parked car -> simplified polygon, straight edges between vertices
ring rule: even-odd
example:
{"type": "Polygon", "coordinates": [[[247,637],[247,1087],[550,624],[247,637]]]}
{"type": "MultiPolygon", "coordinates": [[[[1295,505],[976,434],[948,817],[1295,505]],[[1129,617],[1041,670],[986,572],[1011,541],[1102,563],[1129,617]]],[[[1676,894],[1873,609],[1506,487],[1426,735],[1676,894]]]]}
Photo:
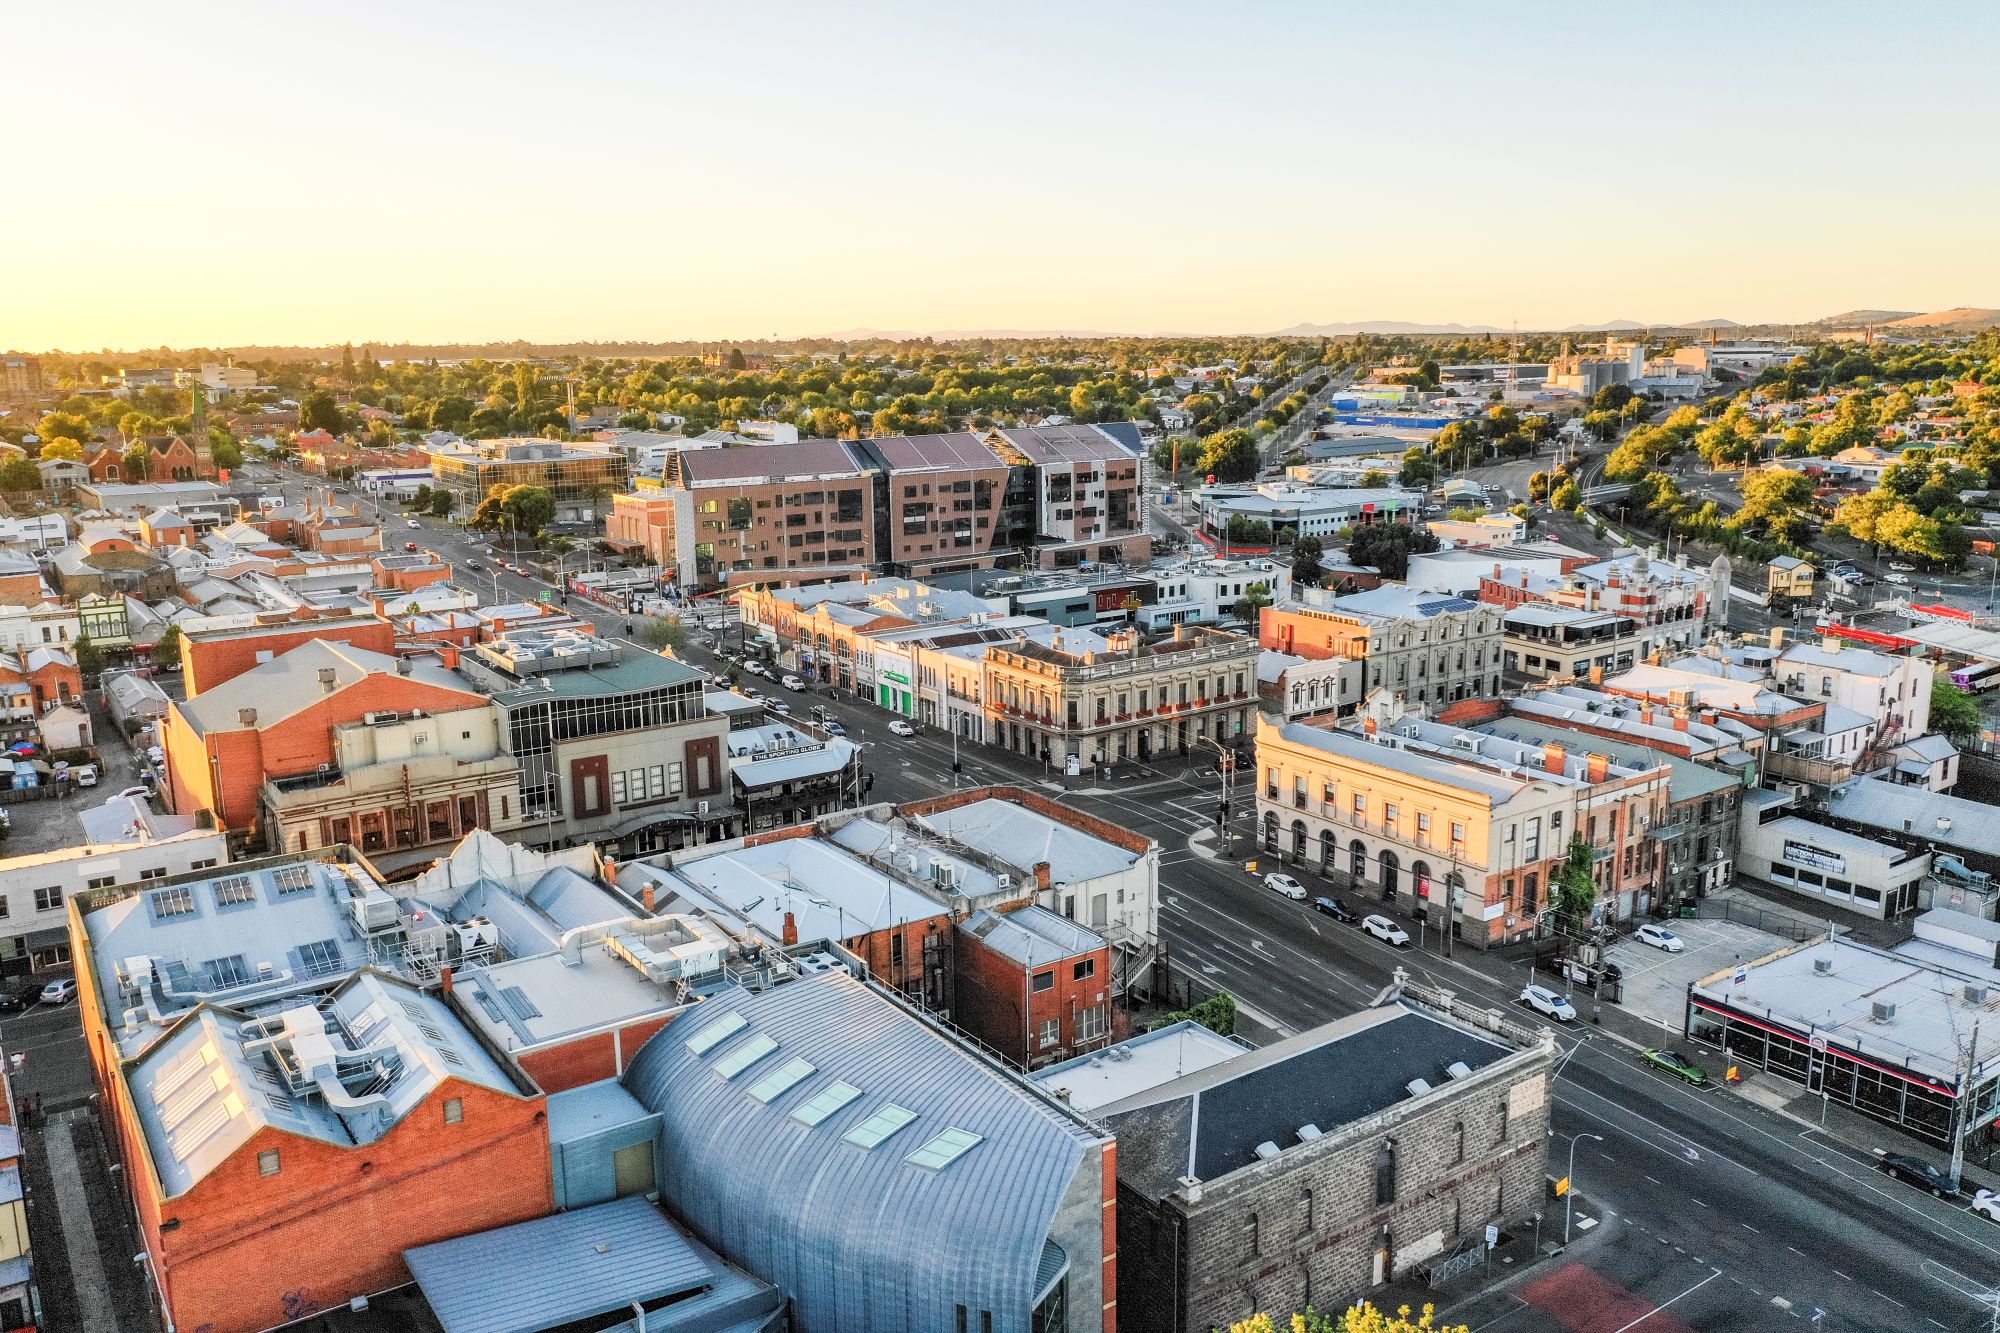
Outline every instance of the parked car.
{"type": "Polygon", "coordinates": [[[1990,1221],[2000,1223],[2000,1191],[1982,1187],[1975,1194],[1971,1204],[1972,1211],[1990,1221]]]}
{"type": "Polygon", "coordinates": [[[888,729],[892,734],[902,737],[913,737],[916,733],[915,727],[907,721],[899,718],[890,722],[888,729]]]}
{"type": "Polygon", "coordinates": [[[744,670],[752,675],[766,676],[770,674],[764,663],[756,659],[746,659],[742,665],[744,670]]]}
{"type": "Polygon", "coordinates": [[[1891,570],[1905,573],[1914,572],[1916,568],[1913,564],[1907,562],[1897,561],[1891,561],[1888,566],[1891,570]]]}
{"type": "Polygon", "coordinates": [[[782,700],[775,700],[769,703],[769,710],[777,715],[789,717],[793,710],[789,702],[782,700]]]}
{"type": "Polygon", "coordinates": [[[1909,576],[1905,574],[1892,572],[1884,576],[1884,581],[1890,584],[1900,586],[1910,586],[1911,580],[1909,576]]]}
{"type": "Polygon", "coordinates": [[[39,1001],[44,1004],[57,1005],[65,1004],[73,1000],[77,993],[77,982],[72,978],[63,978],[46,983],[39,992],[39,1001]]]}
{"type": "Polygon", "coordinates": [[[1559,1022],[1569,1022],[1576,1020],[1577,1012],[1568,999],[1547,987],[1538,985],[1525,986],[1519,998],[1521,1003],[1542,1014],[1559,1022]]]}
{"type": "Polygon", "coordinates": [[[1641,1060],[1648,1065],[1680,1078],[1694,1086],[1704,1086],[1706,1082],[1705,1072],[1678,1051],[1659,1049],[1648,1049],[1641,1052],[1641,1060]]]}
{"type": "Polygon", "coordinates": [[[788,690],[799,691],[805,689],[805,682],[795,674],[786,673],[780,680],[781,685],[788,690]]]}
{"type": "Polygon", "coordinates": [[[15,1012],[27,1009],[34,1003],[38,989],[31,981],[0,985],[0,1012],[15,1012]]]}
{"type": "Polygon", "coordinates": [[[1378,914],[1372,914],[1363,919],[1361,926],[1364,932],[1393,946],[1400,948],[1409,946],[1411,942],[1409,935],[1391,919],[1378,914]]]}
{"type": "Polygon", "coordinates": [[[831,736],[840,736],[844,737],[847,733],[842,723],[833,719],[828,719],[824,724],[825,731],[831,736]]]}
{"type": "Polygon", "coordinates": [[[1684,952],[1685,944],[1676,934],[1662,926],[1650,923],[1639,925],[1634,934],[1634,939],[1643,944],[1671,953],[1684,952]]]}
{"type": "Polygon", "coordinates": [[[73,780],[79,788],[86,788],[95,787],[100,782],[100,772],[97,766],[93,764],[84,764],[71,770],[71,775],[73,780]]]}
{"type": "Polygon", "coordinates": [[[419,551],[419,544],[413,541],[405,542],[404,551],[413,553],[419,551]]]}
{"type": "Polygon", "coordinates": [[[1294,901],[1304,902],[1308,895],[1303,885],[1293,877],[1282,873],[1271,873],[1264,876],[1264,882],[1267,887],[1294,901]]]}
{"type": "Polygon", "coordinates": [[[1878,1159],[1877,1164],[1880,1169],[1894,1178],[1930,1192],[1941,1198],[1952,1198],[1957,1192],[1952,1186],[1948,1173],[1923,1159],[1901,1153],[1884,1153],[1878,1159]]]}
{"type": "Polygon", "coordinates": [[[1330,916],[1340,921],[1351,924],[1358,920],[1357,914],[1337,897],[1320,896],[1313,899],[1313,906],[1316,911],[1330,916]]]}
{"type": "Polygon", "coordinates": [[[411,518],[406,520],[406,527],[413,529],[420,529],[422,525],[418,519],[411,518]]]}

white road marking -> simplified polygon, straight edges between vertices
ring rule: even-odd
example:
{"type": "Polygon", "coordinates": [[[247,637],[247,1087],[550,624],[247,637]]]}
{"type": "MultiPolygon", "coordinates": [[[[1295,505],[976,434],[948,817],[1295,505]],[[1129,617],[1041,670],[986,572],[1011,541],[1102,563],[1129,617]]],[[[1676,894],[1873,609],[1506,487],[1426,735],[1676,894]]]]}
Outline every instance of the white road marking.
{"type": "Polygon", "coordinates": [[[1708,1277],[1688,1288],[1644,1314],[1611,1332],[1624,1333],[1649,1319],[1722,1275],[1722,1269],[1712,1269],[1708,1277]]]}

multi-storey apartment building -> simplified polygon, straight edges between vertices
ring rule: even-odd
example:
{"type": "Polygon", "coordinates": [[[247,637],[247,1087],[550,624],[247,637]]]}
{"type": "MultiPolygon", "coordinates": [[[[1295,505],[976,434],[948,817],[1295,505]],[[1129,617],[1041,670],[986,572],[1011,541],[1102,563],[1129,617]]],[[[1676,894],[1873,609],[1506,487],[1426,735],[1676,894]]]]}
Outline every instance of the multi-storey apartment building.
{"type": "Polygon", "coordinates": [[[1144,512],[1143,472],[1145,455],[1134,427],[1121,422],[1114,426],[1075,425],[995,430],[987,438],[1000,457],[1016,467],[1028,469],[1034,530],[1039,540],[1034,562],[1045,568],[1072,566],[1083,560],[1141,563],[1151,550],[1144,512]]]}
{"type": "Polygon", "coordinates": [[[1101,764],[1189,751],[1205,742],[1229,747],[1248,734],[1256,708],[1258,646],[1253,638],[1183,625],[1169,638],[1148,641],[1129,628],[1107,637],[1107,651],[1069,651],[1059,633],[1046,645],[1022,637],[986,648],[984,686],[988,740],[1018,754],[1043,756],[1052,763],[1101,764]]]}
{"type": "Polygon", "coordinates": [[[1727,557],[1718,557],[1707,571],[1689,569],[1683,556],[1668,564],[1640,552],[1580,566],[1558,577],[1507,568],[1479,579],[1479,600],[1508,607],[1540,602],[1589,611],[1608,611],[1632,621],[1638,629],[1633,649],[1641,659],[1655,652],[1678,652],[1699,646],[1720,622],[1728,599],[1730,568],[1727,557]]]}
{"type": "Polygon", "coordinates": [[[1498,694],[1502,669],[1502,617],[1495,608],[1462,598],[1387,585],[1343,596],[1322,589],[1298,588],[1296,601],[1266,607],[1261,614],[1258,643],[1265,649],[1315,660],[1339,657],[1364,663],[1363,693],[1383,689],[1423,708],[1498,694]]]}
{"type": "Polygon", "coordinates": [[[867,568],[875,562],[875,493],[872,475],[852,446],[839,440],[813,440],[794,444],[683,452],[672,457],[668,477],[667,529],[658,546],[684,589],[728,584],[812,582],[867,568]]]}
{"type": "Polygon", "coordinates": [[[428,449],[434,481],[453,495],[455,513],[469,516],[494,489],[519,485],[538,486],[550,491],[557,521],[589,521],[610,512],[610,497],[625,488],[628,473],[625,455],[615,447],[538,439],[506,438],[444,444],[428,449]]]}
{"type": "Polygon", "coordinates": [[[1264,850],[1297,862],[1310,861],[1358,895],[1375,895],[1450,922],[1454,936],[1483,948],[1527,934],[1550,902],[1551,876],[1562,867],[1573,834],[1592,846],[1601,915],[1625,919],[1650,908],[1657,889],[1658,843],[1648,835],[1666,819],[1670,781],[1665,765],[1631,769],[1597,753],[1574,754],[1561,745],[1536,746],[1420,719],[1378,692],[1357,729],[1259,722],[1257,750],[1259,827],[1264,850]]]}
{"type": "Polygon", "coordinates": [[[1627,670],[1635,664],[1639,629],[1633,620],[1615,613],[1544,604],[1526,604],[1509,608],[1503,616],[1503,658],[1506,671],[1540,679],[1564,681],[1589,676],[1593,668],[1603,673],[1627,670]]]}
{"type": "Polygon", "coordinates": [[[1010,468],[982,437],[967,431],[942,435],[874,438],[855,442],[852,449],[874,469],[877,494],[874,560],[897,571],[917,576],[989,565],[997,554],[1030,542],[1035,533],[1008,525],[1005,501],[1010,468]]]}

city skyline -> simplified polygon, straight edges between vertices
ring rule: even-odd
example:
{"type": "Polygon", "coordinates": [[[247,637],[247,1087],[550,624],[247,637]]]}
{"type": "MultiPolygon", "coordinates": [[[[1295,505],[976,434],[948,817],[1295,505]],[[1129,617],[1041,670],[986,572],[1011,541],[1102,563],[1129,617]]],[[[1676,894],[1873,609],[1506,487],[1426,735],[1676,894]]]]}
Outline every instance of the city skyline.
{"type": "Polygon", "coordinates": [[[1921,125],[1976,124],[1995,12],[1947,4],[1895,17],[1857,5],[1777,5],[1731,14],[1728,28],[1557,5],[1526,14],[1456,4],[1409,12],[1268,5],[1232,21],[1193,6],[1068,11],[1032,5],[942,15],[899,4],[838,13],[782,3],[754,26],[718,11],[597,3],[549,28],[524,9],[361,5],[326,14],[217,5],[197,47],[168,13],[130,4],[78,17],[49,6],[21,15],[23,105],[62,106],[62,121],[17,146],[23,178],[45,183],[9,220],[23,254],[0,308],[0,345],[31,350],[426,341],[798,338],[846,330],[1029,329],[1242,334],[1374,319],[1551,330],[1618,320],[1806,323],[1852,307],[1923,311],[2000,301],[1982,222],[2000,203],[2000,180],[1921,125]],[[1922,119],[1867,113],[1886,71],[1923,70],[1922,119]],[[171,51],[191,73],[163,89],[158,70],[171,51]]]}

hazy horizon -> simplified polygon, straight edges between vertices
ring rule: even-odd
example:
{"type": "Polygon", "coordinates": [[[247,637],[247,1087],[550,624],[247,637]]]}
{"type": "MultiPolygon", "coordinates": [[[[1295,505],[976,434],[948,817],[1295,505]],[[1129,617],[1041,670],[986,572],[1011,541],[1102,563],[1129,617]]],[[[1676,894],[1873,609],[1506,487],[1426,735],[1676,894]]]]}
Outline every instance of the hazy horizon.
{"type": "Polygon", "coordinates": [[[1620,320],[1803,324],[1856,307],[1926,312],[2000,297],[1987,219],[2000,210],[2000,181],[1949,129],[1981,123],[2000,10],[1961,3],[1896,13],[1858,4],[1780,4],[1677,15],[1555,4],[1535,8],[1269,5],[1226,14],[1191,4],[946,10],[898,2],[836,10],[781,1],[748,18],[714,7],[583,2],[559,16],[523,5],[206,6],[198,29],[179,12],[126,1],[82,10],[42,5],[15,15],[17,106],[61,109],[17,138],[0,345],[28,350],[416,342],[724,341],[819,336],[853,329],[1268,333],[1298,325],[1391,321],[1556,330],[1620,320]]]}

